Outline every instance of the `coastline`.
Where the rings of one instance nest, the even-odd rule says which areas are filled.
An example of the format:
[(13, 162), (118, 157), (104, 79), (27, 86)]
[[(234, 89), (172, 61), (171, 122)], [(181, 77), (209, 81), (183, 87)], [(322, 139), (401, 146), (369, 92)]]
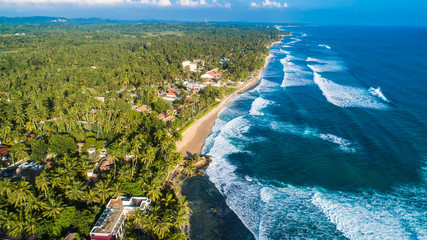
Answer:
[[(235, 95), (240, 94), (246, 91), (259, 82), (262, 71), (267, 67), (270, 60), (273, 55), (270, 53), (265, 59), (265, 63), (263, 67), (257, 74), (254, 78), (247, 81), (241, 85), (232, 93), (228, 95), (225, 99), (221, 100), (220, 104), (207, 113), (197, 120), (189, 127), (182, 133), (182, 140), (177, 143), (177, 151), (182, 153), (184, 157), (191, 157), (196, 154), (200, 154), (200, 152), (204, 144), (206, 138), (208, 137), (221, 109), (227, 104), (229, 100), (233, 98)], [(269, 49), (275, 45), (280, 43), (284, 40), (282, 39), (279, 41), (273, 42), (270, 46), (266, 47)]]

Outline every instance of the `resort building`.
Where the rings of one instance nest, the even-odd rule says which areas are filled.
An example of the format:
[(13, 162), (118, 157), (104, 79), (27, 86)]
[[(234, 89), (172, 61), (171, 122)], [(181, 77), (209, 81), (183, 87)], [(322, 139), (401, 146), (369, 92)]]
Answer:
[(125, 219), (135, 211), (144, 211), (148, 209), (151, 202), (150, 198), (144, 197), (132, 197), (129, 199), (126, 197), (121, 196), (110, 200), (107, 205), (106, 208), (92, 229), (90, 233), (90, 238), (93, 240), (114, 240), (123, 238), (124, 233)]
[(218, 79), (222, 77), (218, 72), (219, 70), (220, 69), (216, 68), (214, 69), (213, 69), (207, 72), (201, 76), (201, 78), (208, 79)]
[(172, 88), (168, 90), (167, 90), (165, 94), (162, 95), (162, 98), (165, 100), (173, 102), (178, 98), (177, 94), (177, 90), (173, 88)]

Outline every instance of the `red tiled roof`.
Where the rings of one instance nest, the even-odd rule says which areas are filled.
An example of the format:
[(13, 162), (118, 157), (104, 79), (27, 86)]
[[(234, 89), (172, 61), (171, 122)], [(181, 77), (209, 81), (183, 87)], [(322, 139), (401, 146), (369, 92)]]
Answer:
[(169, 91), (168, 89), (167, 95), (170, 95), (175, 96), (176, 94), (174, 90), (173, 92), (171, 88)]
[(212, 71), (208, 71), (210, 72), (205, 73), (213, 77), (216, 77), (218, 75), (214, 72)]

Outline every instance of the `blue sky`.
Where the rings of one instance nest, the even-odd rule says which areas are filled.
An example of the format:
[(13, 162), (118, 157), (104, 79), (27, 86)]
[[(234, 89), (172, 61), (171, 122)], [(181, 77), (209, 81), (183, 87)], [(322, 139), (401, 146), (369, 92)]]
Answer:
[(82, 18), (94, 17), (119, 20), (169, 20), (192, 21), (226, 21), (294, 23), (337, 24), (376, 25), (420, 25), (427, 26), (427, 0), (408, 0), (404, 1), (392, 0), (388, 1), (380, 0), (0, 0), (0, 16), (14, 17), (33, 16), (49, 16), (73, 18)]

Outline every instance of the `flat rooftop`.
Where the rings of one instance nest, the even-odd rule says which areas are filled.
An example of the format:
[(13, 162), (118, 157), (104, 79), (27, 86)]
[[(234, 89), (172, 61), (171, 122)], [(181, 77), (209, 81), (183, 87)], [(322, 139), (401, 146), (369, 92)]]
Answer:
[(92, 229), (91, 233), (102, 233), (109, 234), (117, 232), (120, 227), (125, 219), (127, 214), (137, 209), (145, 210), (151, 202), (150, 198), (144, 197), (133, 197), (129, 200), (125, 197), (118, 197), (115, 199), (111, 199), (107, 205), (105, 209)]
[(124, 214), (122, 209), (106, 209), (98, 220), (92, 230), (93, 233), (112, 233), (116, 225), (120, 227), (121, 223), (125, 218)]

